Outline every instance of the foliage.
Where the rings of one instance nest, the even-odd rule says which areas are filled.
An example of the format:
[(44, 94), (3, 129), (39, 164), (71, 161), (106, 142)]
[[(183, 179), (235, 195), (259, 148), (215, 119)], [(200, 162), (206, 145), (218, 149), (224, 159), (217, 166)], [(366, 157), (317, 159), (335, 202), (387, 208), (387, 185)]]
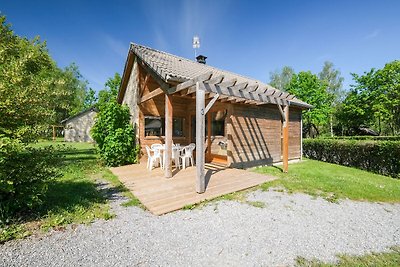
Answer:
[(88, 109), (96, 104), (97, 102), (96, 92), (91, 88), (87, 91), (86, 92), (84, 102), (84, 109)]
[(270, 73), (270, 85), (280, 90), (285, 91), (286, 91), (288, 86), (292, 79), (292, 77), (295, 73), (292, 67), (287, 66), (283, 66), (282, 70), (277, 70), (273, 72)]
[(400, 136), (337, 136), (333, 137), (322, 137), (320, 138), (329, 139), (334, 139), (355, 140), (360, 140), (379, 141), (400, 141)]
[(400, 178), (400, 141), (386, 141), (372, 142), (352, 140), (317, 139), (305, 139), (303, 143), (303, 152), (305, 156), (310, 158), (346, 166), (350, 166), (370, 171), (381, 174)]
[(336, 106), (341, 100), (343, 95), (342, 88), (342, 84), (344, 79), (341, 75), (340, 71), (335, 69), (334, 70), (334, 65), (332, 62), (326, 61), (324, 64), (322, 71), (318, 74), (319, 79), (327, 84), (327, 90), (334, 98), (333, 102)]
[(115, 101), (117, 97), (121, 81), (121, 77), (119, 73), (115, 73), (114, 77), (107, 80), (105, 85), (105, 89), (99, 91), (99, 96), (98, 105), (100, 109), (109, 102), (111, 101)]
[(107, 166), (117, 166), (129, 163), (134, 163), (137, 159), (138, 149), (136, 146), (135, 133), (133, 127), (130, 122), (130, 114), (128, 106), (120, 105), (116, 100), (116, 95), (118, 91), (118, 87), (120, 82), (120, 78), (119, 74), (115, 74), (114, 78), (109, 79), (106, 84), (107, 89), (100, 92), (98, 105), (99, 109), (99, 113), (96, 117), (96, 121), (92, 129), (92, 136), (98, 146), (101, 157)]
[(284, 187), (289, 192), (301, 192), (315, 196), (319, 196), (323, 197), (329, 201), (335, 202), (339, 199), (345, 199), (386, 202), (400, 202), (400, 180), (399, 180), (357, 169), (319, 161), (309, 160), (308, 159), (298, 163), (290, 164), (288, 173), (283, 173), (281, 169), (277, 166), (261, 167), (255, 169), (256, 172), (263, 173), (275, 176), (280, 178), (273, 181), (265, 183), (261, 186), (264, 191), (270, 188)]
[(355, 84), (344, 101), (338, 113), (338, 118), (340, 123), (347, 133), (351, 133), (360, 126), (364, 126), (371, 127), (378, 130), (379, 134), (383, 133), (386, 134), (396, 135), (400, 133), (400, 61), (396, 60), (386, 64), (383, 69), (372, 69), (362, 75), (352, 74)]
[(81, 77), (76, 66), (72, 65), (62, 70), (58, 68), (48, 53), (45, 43), (41, 43), (38, 36), (31, 40), (15, 35), (4, 16), (0, 16), (0, 117), (5, 119), (0, 120), (0, 134), (13, 138), (17, 138), (27, 142), (36, 138), (45, 129), (51, 124), (57, 123), (60, 119), (75, 112), (81, 108), (83, 101), (82, 97), (84, 94), (86, 83), (81, 81)]
[(6, 137), (0, 138), (0, 226), (5, 224), (19, 212), (29, 210), (41, 203), (43, 195), (47, 189), (47, 182), (57, 177), (61, 174), (56, 167), (60, 165), (61, 157), (55, 151), (54, 147), (49, 147), (45, 149), (41, 148), (34, 148), (28, 147), (20, 142), (11, 139)]
[(85, 103), (87, 94), (91, 92), (87, 88), (88, 83), (81, 74), (77, 65), (73, 63), (63, 69), (56, 69), (54, 72), (55, 79), (57, 79), (57, 86), (52, 89), (58, 91), (57, 97), (55, 100), (56, 121), (55, 122), (57, 125), (62, 120), (78, 113), (82, 111), (85, 107)]
[(319, 79), (318, 77), (310, 72), (300, 72), (297, 74), (293, 74), (292, 80), (288, 86), (287, 91), (302, 100), (313, 106), (313, 108), (307, 111), (303, 111), (303, 118), (306, 124), (306, 127), (310, 128), (312, 125), (316, 130), (318, 126), (327, 124), (329, 119), (329, 115), (332, 109), (332, 96), (327, 90), (327, 84)]
[[(111, 219), (114, 215), (110, 213), (110, 207), (107, 203), (107, 199), (113, 196), (113, 194), (120, 193), (129, 199), (124, 205), (131, 206), (133, 205), (142, 207), (140, 202), (132, 194), (108, 169), (100, 165), (93, 145), (86, 143), (64, 143), (62, 140), (54, 142), (48, 140), (28, 145), (32, 148), (46, 150), (50, 145), (57, 149), (53, 152), (60, 155), (63, 159), (63, 165), (58, 168), (62, 175), (47, 182), (48, 189), (41, 197), (41, 203), (29, 210), (25, 210), (15, 220), (9, 218), (9, 224), (0, 226), (0, 243), (15, 238), (21, 238), (40, 231), (45, 231), (51, 228), (60, 229), (71, 223), (89, 223), (97, 218), (106, 219)], [(99, 185), (98, 179), (101, 181), (106, 181), (111, 184), (104, 187)]]

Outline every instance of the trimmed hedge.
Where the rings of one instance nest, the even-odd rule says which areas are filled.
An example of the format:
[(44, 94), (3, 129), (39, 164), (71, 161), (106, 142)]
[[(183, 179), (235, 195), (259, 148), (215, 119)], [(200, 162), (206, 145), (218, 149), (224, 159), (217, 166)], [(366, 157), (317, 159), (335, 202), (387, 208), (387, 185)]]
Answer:
[(303, 146), (303, 152), (306, 157), (313, 159), (341, 165), (354, 167), (362, 169), (384, 175), (391, 176), (395, 178), (400, 178), (400, 141), (386, 141), (374, 142), (351, 140), (319, 139), (304, 139)]
[(335, 136), (333, 137), (321, 137), (324, 139), (346, 140), (359, 140), (378, 141), (400, 141), (400, 136)]

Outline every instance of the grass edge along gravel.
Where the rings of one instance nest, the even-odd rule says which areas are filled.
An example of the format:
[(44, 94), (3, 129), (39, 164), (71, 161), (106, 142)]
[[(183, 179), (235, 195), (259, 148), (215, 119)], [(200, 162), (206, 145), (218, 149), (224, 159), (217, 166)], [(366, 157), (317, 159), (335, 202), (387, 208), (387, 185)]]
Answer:
[[(107, 220), (116, 216), (111, 211), (107, 199), (107, 193), (112, 192), (118, 193), (129, 199), (121, 206), (136, 206), (144, 208), (138, 199), (105, 167), (100, 164), (93, 145), (86, 143), (65, 143), (59, 140), (55, 142), (51, 141), (42, 141), (32, 145), (34, 147), (45, 147), (51, 145), (60, 145), (60, 153), (65, 153), (65, 158), (66, 164), (62, 168), (62, 176), (52, 181), (48, 185), (48, 190), (41, 205), (28, 213), (21, 215), (19, 219), (8, 225), (0, 229), (0, 243), (13, 239), (24, 238), (33, 234), (38, 234), (49, 231), (50, 229), (63, 230), (67, 225), (80, 224), (87, 224), (92, 222), (97, 219), (103, 219)], [(104, 189), (99, 188), (99, 181), (106, 181), (111, 186)]]

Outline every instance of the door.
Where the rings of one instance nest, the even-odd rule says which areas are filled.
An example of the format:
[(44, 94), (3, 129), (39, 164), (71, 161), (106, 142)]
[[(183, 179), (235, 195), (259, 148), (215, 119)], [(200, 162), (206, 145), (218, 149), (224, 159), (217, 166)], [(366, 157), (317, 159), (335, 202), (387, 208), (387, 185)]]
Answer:
[[(226, 165), (227, 163), (227, 147), (226, 124), (226, 118), (227, 110), (219, 110), (215, 111), (209, 111), (206, 116), (205, 121), (205, 132), (206, 140), (204, 140), (206, 143), (206, 158), (205, 156), (206, 162), (211, 162)], [(191, 142), (196, 143), (196, 116), (192, 114), (191, 119)]]

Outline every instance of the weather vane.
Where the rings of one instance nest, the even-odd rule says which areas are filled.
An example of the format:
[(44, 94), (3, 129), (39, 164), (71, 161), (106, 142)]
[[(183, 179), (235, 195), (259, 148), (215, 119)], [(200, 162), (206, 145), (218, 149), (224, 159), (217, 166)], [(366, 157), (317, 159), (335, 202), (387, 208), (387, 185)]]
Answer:
[(196, 34), (193, 38), (193, 47), (195, 51), (195, 59), (197, 56), (197, 49), (200, 48), (200, 39)]

